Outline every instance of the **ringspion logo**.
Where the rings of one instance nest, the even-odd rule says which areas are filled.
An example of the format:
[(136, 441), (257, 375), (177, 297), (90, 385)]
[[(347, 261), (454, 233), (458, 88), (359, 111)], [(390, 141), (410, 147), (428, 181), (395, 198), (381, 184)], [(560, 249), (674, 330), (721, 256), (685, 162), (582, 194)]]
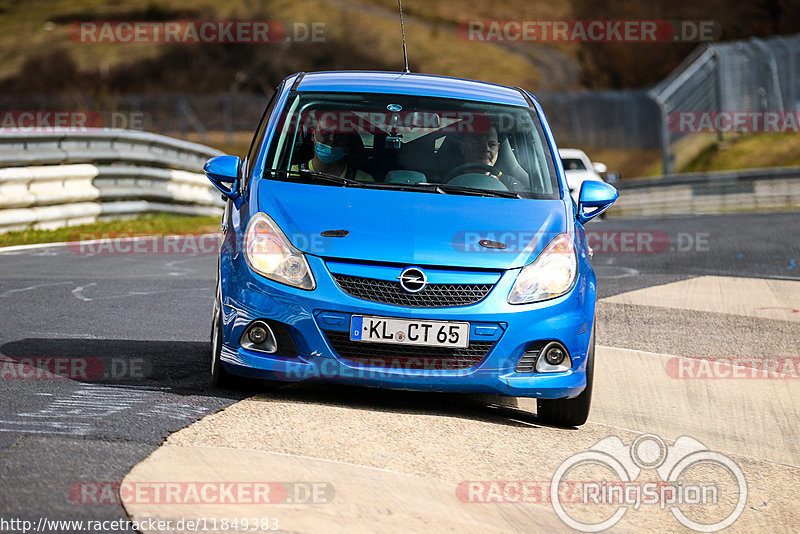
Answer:
[[(679, 437), (672, 446), (668, 446), (661, 437), (651, 434), (641, 434), (627, 447), (618, 436), (610, 436), (599, 441), (585, 451), (569, 457), (556, 469), (550, 484), (550, 501), (558, 517), (569, 527), (582, 532), (599, 532), (615, 526), (630, 509), (637, 510), (642, 506), (656, 506), (669, 509), (675, 519), (683, 526), (698, 532), (717, 532), (733, 524), (744, 510), (747, 500), (747, 483), (741, 468), (727, 456), (710, 450), (696, 439), (686, 436)], [(576, 501), (563, 499), (563, 482), (575, 481), (571, 476), (576, 476), (581, 482), (580, 500), (577, 506), (571, 506)], [(639, 481), (640, 474), (646, 470), (655, 470), (660, 480)], [(588, 518), (585, 513), (586, 505), (595, 505), (600, 517)]]

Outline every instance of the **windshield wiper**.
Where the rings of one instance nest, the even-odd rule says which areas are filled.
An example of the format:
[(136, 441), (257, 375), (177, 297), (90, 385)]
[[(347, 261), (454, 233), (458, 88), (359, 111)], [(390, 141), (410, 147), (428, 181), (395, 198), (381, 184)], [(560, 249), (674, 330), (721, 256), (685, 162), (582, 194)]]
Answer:
[(311, 177), (343, 186), (362, 187), (427, 192), (435, 192), (441, 194), (446, 194), (450, 193), (507, 198), (524, 198), (518, 192), (490, 190), (453, 184), (442, 184), (430, 182), (422, 182), (414, 184), (387, 184), (376, 182), (362, 182), (352, 179), (331, 174), (308, 169), (290, 170), (273, 168), (264, 170), (267, 172), (289, 176)]
[(447, 192), (467, 194), (478, 196), (489, 196), (505, 198), (525, 198), (517, 192), (498, 190), (491, 190), (466, 186), (454, 184), (445, 184), (429, 183), (427, 184), (423, 184), (429, 187), (435, 187), (443, 192)]
[(438, 186), (441, 184), (423, 182), (411, 184), (393, 183), (367, 182), (363, 184), (367, 187), (390, 190), (397, 190), (415, 192), (446, 194), (448, 194)]
[(356, 180), (327, 173), (307, 169), (291, 170), (273, 168), (271, 169), (266, 169), (265, 172), (290, 176), (312, 177), (321, 181), (325, 181), (343, 186), (361, 187), (365, 184)]

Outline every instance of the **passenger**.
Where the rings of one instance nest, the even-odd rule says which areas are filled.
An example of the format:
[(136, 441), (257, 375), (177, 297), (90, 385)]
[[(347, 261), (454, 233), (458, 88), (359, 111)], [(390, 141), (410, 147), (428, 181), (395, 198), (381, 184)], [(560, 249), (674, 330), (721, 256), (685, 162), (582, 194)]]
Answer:
[(348, 165), (345, 157), (348, 153), (348, 136), (358, 134), (345, 134), (329, 129), (325, 130), (319, 125), (312, 130), (311, 138), (314, 145), (314, 157), (307, 163), (292, 166), (292, 170), (298, 170), (302, 167), (307, 169), (365, 182), (375, 182), (373, 176), (361, 170)]

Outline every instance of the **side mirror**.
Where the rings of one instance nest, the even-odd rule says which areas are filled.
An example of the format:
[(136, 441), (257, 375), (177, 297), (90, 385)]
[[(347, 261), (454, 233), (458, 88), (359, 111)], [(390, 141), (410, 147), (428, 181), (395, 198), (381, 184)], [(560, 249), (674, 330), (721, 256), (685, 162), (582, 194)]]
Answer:
[[(582, 183), (579, 195), (576, 219), (582, 224), (584, 224), (608, 209), (617, 199), (619, 194), (616, 188), (606, 183), (595, 180), (587, 180)], [(586, 213), (584, 208), (595, 208), (592, 212)]]
[(604, 163), (598, 162), (594, 162), (593, 161), (592, 166), (595, 172), (601, 175), (607, 172), (608, 168), (607, 167)]
[[(204, 172), (212, 184), (222, 193), (224, 197), (234, 200), (239, 196), (234, 183), (238, 180), (240, 160), (239, 156), (223, 155), (209, 159), (203, 167)], [(232, 184), (228, 187), (224, 186), (223, 184)]]

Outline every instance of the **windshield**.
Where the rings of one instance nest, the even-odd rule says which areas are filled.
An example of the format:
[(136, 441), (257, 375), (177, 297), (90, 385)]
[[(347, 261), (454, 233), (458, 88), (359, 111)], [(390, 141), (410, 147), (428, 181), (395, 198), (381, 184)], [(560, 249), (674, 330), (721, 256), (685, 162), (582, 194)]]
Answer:
[(575, 158), (562, 158), (562, 164), (565, 170), (565, 171), (580, 170), (586, 170), (586, 167), (582, 160)]
[[(278, 180), (310, 181), (324, 185), (354, 185), (377, 188), (433, 192), (443, 194), (491, 194), (523, 198), (558, 199), (560, 195), (553, 161), (540, 123), (534, 111), (526, 108), (459, 100), (401, 95), (324, 93), (299, 93), (290, 97), (267, 156), (265, 177)], [(322, 174), (329, 175), (327, 180), (318, 180)], [(330, 177), (345, 178), (338, 183)]]

